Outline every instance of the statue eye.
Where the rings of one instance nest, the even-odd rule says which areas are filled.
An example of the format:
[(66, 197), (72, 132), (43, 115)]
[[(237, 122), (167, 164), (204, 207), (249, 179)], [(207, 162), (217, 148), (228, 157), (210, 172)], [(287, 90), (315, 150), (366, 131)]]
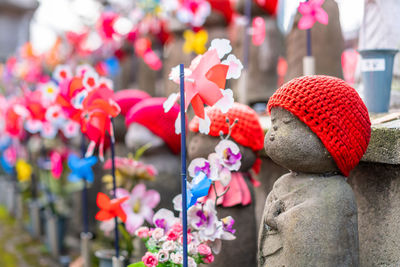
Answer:
[(283, 118), (283, 120), (282, 120), (284, 124), (287, 124), (291, 122), (292, 120), (292, 118)]

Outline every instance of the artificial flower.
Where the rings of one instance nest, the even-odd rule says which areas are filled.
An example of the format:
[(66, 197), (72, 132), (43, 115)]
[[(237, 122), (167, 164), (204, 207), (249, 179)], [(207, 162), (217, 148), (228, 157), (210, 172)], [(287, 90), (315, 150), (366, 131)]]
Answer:
[(96, 201), (97, 205), (100, 209), (101, 210), (97, 213), (95, 218), (100, 221), (106, 221), (111, 219), (115, 217), (119, 217), (123, 222), (125, 222), (127, 218), (127, 216), (124, 211), (121, 207), (121, 204), (126, 201), (129, 197), (128, 196), (121, 198), (109, 200), (111, 199), (108, 196), (103, 193), (99, 192), (97, 196), (97, 200)]
[(25, 182), (30, 180), (32, 173), (32, 166), (24, 160), (22, 159), (18, 159), (16, 162), (15, 167), (17, 175), (17, 179), (21, 182)]
[(116, 188), (116, 194), (117, 198), (127, 198), (127, 201), (120, 205), (126, 214), (127, 218), (125, 225), (126, 229), (129, 233), (134, 234), (137, 229), (142, 226), (145, 220), (151, 224), (154, 214), (153, 209), (157, 206), (160, 200), (160, 196), (158, 192), (154, 190), (146, 190), (146, 186), (143, 184), (139, 184), (134, 187), (130, 193), (126, 190), (122, 188)]
[(229, 140), (223, 140), (219, 142), (219, 143), (215, 148), (215, 150), (217, 154), (221, 159), (221, 161), (222, 165), (232, 171), (238, 171), (241, 165), (241, 155), (239, 147), (233, 142)]
[(311, 29), (317, 20), (319, 23), (326, 25), (328, 24), (329, 17), (325, 10), (321, 7), (324, 2), (324, 0), (310, 0), (305, 2), (301, 2), (298, 8), (299, 13), (303, 14), (302, 15), (302, 16), (298, 23), (298, 28), (302, 30)]
[(142, 257), (142, 261), (146, 267), (156, 267), (158, 265), (158, 261), (157, 256), (150, 252), (146, 252), (146, 254)]
[(225, 64), (229, 66), (229, 67), (226, 79), (237, 79), (240, 77), (243, 66), (241, 62), (235, 55), (231, 54), (226, 59), (222, 61), (222, 64)]
[(185, 42), (183, 46), (183, 51), (188, 54), (191, 53), (202, 54), (206, 51), (206, 47), (205, 46), (208, 40), (208, 34), (206, 30), (201, 30), (197, 32), (194, 32), (190, 30), (185, 30), (183, 34), (183, 36), (185, 40)]
[(68, 155), (68, 165), (71, 170), (71, 172), (68, 177), (69, 181), (73, 182), (77, 182), (81, 180), (81, 179), (85, 179), (87, 182), (92, 183), (94, 180), (94, 176), (92, 168), (92, 166), (96, 164), (97, 162), (97, 158), (93, 156), (92, 157), (84, 158), (80, 159), (80, 158), (73, 154)]
[[(157, 171), (154, 166), (149, 164), (145, 164), (141, 162), (131, 158), (115, 157), (115, 167), (120, 173), (124, 177), (132, 179), (132, 178), (136, 178), (150, 180), (154, 180), (155, 176), (157, 175)], [(111, 169), (111, 160), (107, 160), (104, 165), (104, 169)]]
[(226, 39), (221, 39), (217, 38), (212, 40), (210, 46), (208, 50), (216, 50), (218, 54), (218, 56), (221, 60), (226, 54), (228, 54), (232, 51), (232, 47), (230, 44), (230, 40)]
[(253, 17), (252, 26), (252, 41), (255, 46), (259, 46), (264, 42), (266, 34), (266, 25), (265, 21), (262, 17), (258, 16), (254, 18)]
[(179, 221), (179, 219), (175, 217), (173, 212), (169, 210), (162, 208), (155, 213), (153, 217), (153, 224), (158, 227), (161, 228), (162, 228), (166, 231), (168, 231), (175, 223)]
[(211, 11), (211, 5), (205, 0), (183, 0), (185, 1), (181, 1), (181, 5), (177, 11), (177, 18), (183, 23), (187, 23), (195, 27), (199, 27), (203, 25), (207, 17), (210, 15)]

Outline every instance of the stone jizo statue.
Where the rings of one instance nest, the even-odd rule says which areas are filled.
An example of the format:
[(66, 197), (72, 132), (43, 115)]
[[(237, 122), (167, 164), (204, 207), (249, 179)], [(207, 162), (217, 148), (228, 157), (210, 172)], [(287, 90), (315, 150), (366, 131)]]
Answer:
[(337, 78), (326, 76), (307, 76), (294, 79), (281, 87), (271, 98), (268, 104), (268, 110), (271, 114), (271, 128), (265, 137), (265, 147), (267, 155), (275, 162), (292, 171), (280, 177), (275, 183), (267, 198), (259, 234), (258, 267), (288, 266), (359, 266), (358, 241), (357, 208), (353, 192), (346, 179), (352, 169), (357, 165), (367, 148), (371, 134), (370, 122), (367, 109), (355, 90), (343, 81)]

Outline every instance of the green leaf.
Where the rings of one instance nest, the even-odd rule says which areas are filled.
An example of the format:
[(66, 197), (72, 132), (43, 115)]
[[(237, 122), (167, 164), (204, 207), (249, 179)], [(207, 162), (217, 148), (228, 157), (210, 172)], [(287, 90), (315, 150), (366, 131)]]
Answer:
[(134, 263), (127, 266), (129, 267), (146, 267), (144, 263), (142, 262), (138, 262), (136, 263)]
[(151, 143), (148, 143), (144, 145), (137, 150), (134, 157), (135, 160), (139, 160), (141, 157), (145, 152), (145, 151), (149, 149), (152, 145)]

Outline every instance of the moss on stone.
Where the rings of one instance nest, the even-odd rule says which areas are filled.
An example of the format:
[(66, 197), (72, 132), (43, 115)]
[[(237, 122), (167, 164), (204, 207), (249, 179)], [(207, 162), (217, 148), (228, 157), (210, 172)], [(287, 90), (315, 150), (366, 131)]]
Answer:
[(391, 164), (400, 164), (400, 130), (392, 128), (385, 128), (372, 128), (371, 139), (367, 151), (361, 161), (371, 162)]

